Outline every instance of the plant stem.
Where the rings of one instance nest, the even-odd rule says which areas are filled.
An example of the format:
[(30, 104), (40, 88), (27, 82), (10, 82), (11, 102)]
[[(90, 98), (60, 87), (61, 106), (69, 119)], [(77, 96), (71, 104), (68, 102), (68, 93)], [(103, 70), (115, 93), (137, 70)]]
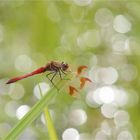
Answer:
[[(31, 109), (16, 125), (5, 137), (5, 138), (2, 139), (5, 140), (16, 140), (17, 137), (21, 134), (23, 130), (33, 122), (41, 113), (46, 106), (47, 105), (49, 104), (49, 100), (50, 101), (56, 96), (58, 91), (57, 90), (57, 89), (53, 87), (48, 93), (43, 96), (44, 97), (40, 99)], [(67, 85), (69, 81), (66, 82), (65, 80), (62, 80), (58, 82), (57, 87), (59, 87), (60, 91)]]
[[(44, 114), (46, 125), (47, 126), (50, 139), (51, 140), (58, 140), (55, 128), (53, 124), (53, 122), (49, 111), (47, 105), (44, 110)], [(39, 90), (42, 98), (43, 98), (43, 94), (41, 89), (40, 84), (38, 84)]]

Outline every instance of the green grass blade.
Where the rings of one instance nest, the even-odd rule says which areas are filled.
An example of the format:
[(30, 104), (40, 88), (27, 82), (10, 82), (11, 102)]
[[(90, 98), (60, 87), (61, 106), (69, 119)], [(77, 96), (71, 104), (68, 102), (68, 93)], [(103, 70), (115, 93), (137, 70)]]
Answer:
[(58, 140), (57, 136), (54, 125), (53, 126), (53, 122), (49, 111), (47, 107), (45, 107), (44, 112), (45, 117), (47, 124), (49, 134), (50, 138), (50, 140)]
[[(39, 115), (40, 115), (41, 111), (42, 113), (46, 105), (48, 105), (51, 100), (56, 96), (58, 91), (57, 90), (56, 88), (52, 88), (47, 94), (43, 96), (44, 97), (40, 99), (31, 109), (17, 124), (7, 135), (3, 140), (16, 140), (16, 139), (28, 125), (32, 123)], [(60, 91), (66, 86), (68, 82), (64, 81), (66, 80), (61, 80), (57, 85), (58, 88), (59, 86)]]
[[(58, 140), (55, 128), (53, 124), (53, 123), (49, 110), (47, 106), (46, 106), (44, 110), (44, 112), (45, 122), (48, 129), (49, 136), (51, 140)], [(43, 96), (43, 94), (39, 83), (38, 85), (40, 92), (42, 98)]]

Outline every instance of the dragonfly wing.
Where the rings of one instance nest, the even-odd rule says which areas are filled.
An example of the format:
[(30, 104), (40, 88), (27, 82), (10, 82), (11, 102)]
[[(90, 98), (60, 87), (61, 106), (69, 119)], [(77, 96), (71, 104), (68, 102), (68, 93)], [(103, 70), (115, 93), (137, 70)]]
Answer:
[(79, 66), (77, 69), (77, 76), (78, 76), (82, 73), (83, 69), (87, 69), (89, 67), (82, 65), (84, 66)]
[(80, 89), (81, 89), (85, 86), (86, 82), (92, 82), (89, 78), (85, 77), (81, 77), (80, 80)]
[(75, 87), (71, 86), (69, 86), (69, 93), (72, 97), (75, 93), (75, 92), (79, 92), (78, 91)]

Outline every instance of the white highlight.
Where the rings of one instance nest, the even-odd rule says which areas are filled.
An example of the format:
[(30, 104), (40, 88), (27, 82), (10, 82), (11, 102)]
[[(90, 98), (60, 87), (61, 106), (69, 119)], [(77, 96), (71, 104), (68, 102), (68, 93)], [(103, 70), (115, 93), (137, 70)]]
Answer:
[(98, 131), (96, 134), (95, 139), (93, 140), (108, 140), (108, 136), (102, 131)]
[(114, 86), (115, 96), (115, 102), (117, 105), (118, 106), (122, 107), (128, 103), (128, 96), (125, 90), (116, 88)]
[[(88, 105), (88, 106), (96, 108), (100, 106), (100, 102), (97, 102), (98, 98), (98, 96), (94, 95), (96, 93), (93, 91), (91, 91), (87, 93), (86, 96), (86, 102)], [(98, 94), (98, 93), (97, 92), (97, 94)], [(93, 98), (93, 96), (94, 96), (94, 97)], [(102, 102), (101, 103), (102, 105)]]
[(117, 112), (116, 112), (114, 116), (114, 121), (117, 127), (118, 126), (124, 126), (129, 123), (129, 116), (128, 112), (124, 111), (125, 110), (121, 110)]
[(130, 31), (131, 29), (131, 24), (127, 18), (123, 15), (117, 15), (114, 20), (113, 26), (115, 30), (116, 31), (120, 33), (126, 33)]
[(112, 46), (113, 50), (117, 52), (123, 52), (130, 53), (129, 42), (129, 41), (128, 37), (123, 34), (119, 33), (118, 33), (114, 35), (113, 36), (111, 40), (112, 44)]
[(19, 120), (23, 118), (26, 113), (30, 110), (30, 107), (26, 105), (21, 105), (16, 111), (16, 115)]
[(62, 135), (62, 139), (65, 140), (79, 140), (79, 133), (76, 129), (72, 128), (69, 128), (65, 130)]
[(101, 108), (101, 113), (107, 118), (113, 118), (116, 111), (117, 111), (117, 107), (113, 104), (104, 104)]
[(10, 86), (10, 88), (9, 95), (12, 99), (17, 100), (21, 99), (24, 95), (25, 91), (23, 86), (21, 84), (17, 83), (13, 84)]
[(15, 65), (16, 69), (22, 72), (29, 72), (31, 68), (32, 64), (32, 61), (30, 57), (26, 55), (21, 55), (17, 57), (15, 61)]
[(110, 103), (114, 101), (114, 92), (112, 88), (107, 86), (103, 86), (105, 87), (100, 88), (99, 92), (99, 96), (102, 102), (105, 103)]
[(104, 67), (102, 68), (97, 68), (97, 69), (94, 75), (95, 75), (95, 78), (96, 82), (105, 84), (109, 84), (110, 85), (116, 82), (118, 78), (118, 73), (116, 69), (112, 67)]
[(33, 91), (36, 98), (39, 99), (41, 98), (41, 94), (40, 91), (39, 86), (40, 84), (41, 91), (44, 96), (50, 89), (50, 88), (49, 84), (48, 84), (44, 82), (40, 83), (39, 83), (34, 87), (34, 91)]
[(110, 135), (111, 135), (111, 131), (112, 133), (111, 129), (112, 129), (107, 121), (105, 121), (107, 120), (103, 121), (101, 125), (101, 129), (105, 134)]
[(74, 125), (77, 126), (81, 125), (85, 123), (87, 119), (87, 115), (85, 111), (82, 109), (74, 109), (76, 110), (72, 110), (69, 115), (69, 122)]
[(77, 140), (91, 140), (92, 138), (91, 139), (92, 136), (90, 134), (86, 133), (81, 133), (79, 139)]
[(100, 88), (99, 88), (95, 90), (93, 94), (93, 98), (96, 103), (100, 105), (104, 103), (102, 101), (99, 94), (100, 92)]
[(117, 138), (117, 140), (134, 140), (132, 135), (129, 131), (125, 130), (121, 132), (120, 132)]
[(103, 27), (105, 27), (109, 25), (113, 22), (113, 15), (111, 11), (109, 9), (105, 8), (100, 8), (95, 14), (95, 20), (97, 24)]

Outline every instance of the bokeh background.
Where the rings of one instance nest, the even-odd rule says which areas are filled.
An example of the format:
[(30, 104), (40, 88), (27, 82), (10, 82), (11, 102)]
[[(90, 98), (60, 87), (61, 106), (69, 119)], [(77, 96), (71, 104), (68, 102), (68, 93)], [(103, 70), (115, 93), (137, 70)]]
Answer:
[[(22, 117), (40, 98), (37, 86), (39, 82), (44, 93), (52, 86), (43, 75), (37, 76), (9, 85), (4, 84), (9, 78), (27, 73), (39, 67), (44, 65), (52, 60), (63, 61), (67, 62), (74, 72), (79, 65), (87, 65), (89, 70), (84, 74), (94, 82), (91, 84), (87, 84), (85, 88), (80, 92), (78, 97), (71, 97), (66, 90), (58, 95), (56, 99), (50, 102), (49, 107), (59, 138), (65, 140), (140, 140), (140, 102), (139, 98), (140, 92), (140, 31), (140, 1), (132, 0), (45, 0), (1, 0), (0, 3), (0, 137), (5, 136), (8, 132)], [(44, 118), (41, 114), (22, 134), (18, 140), (45, 140), (49, 139), (48, 135), (48, 131), (44, 123)]]

